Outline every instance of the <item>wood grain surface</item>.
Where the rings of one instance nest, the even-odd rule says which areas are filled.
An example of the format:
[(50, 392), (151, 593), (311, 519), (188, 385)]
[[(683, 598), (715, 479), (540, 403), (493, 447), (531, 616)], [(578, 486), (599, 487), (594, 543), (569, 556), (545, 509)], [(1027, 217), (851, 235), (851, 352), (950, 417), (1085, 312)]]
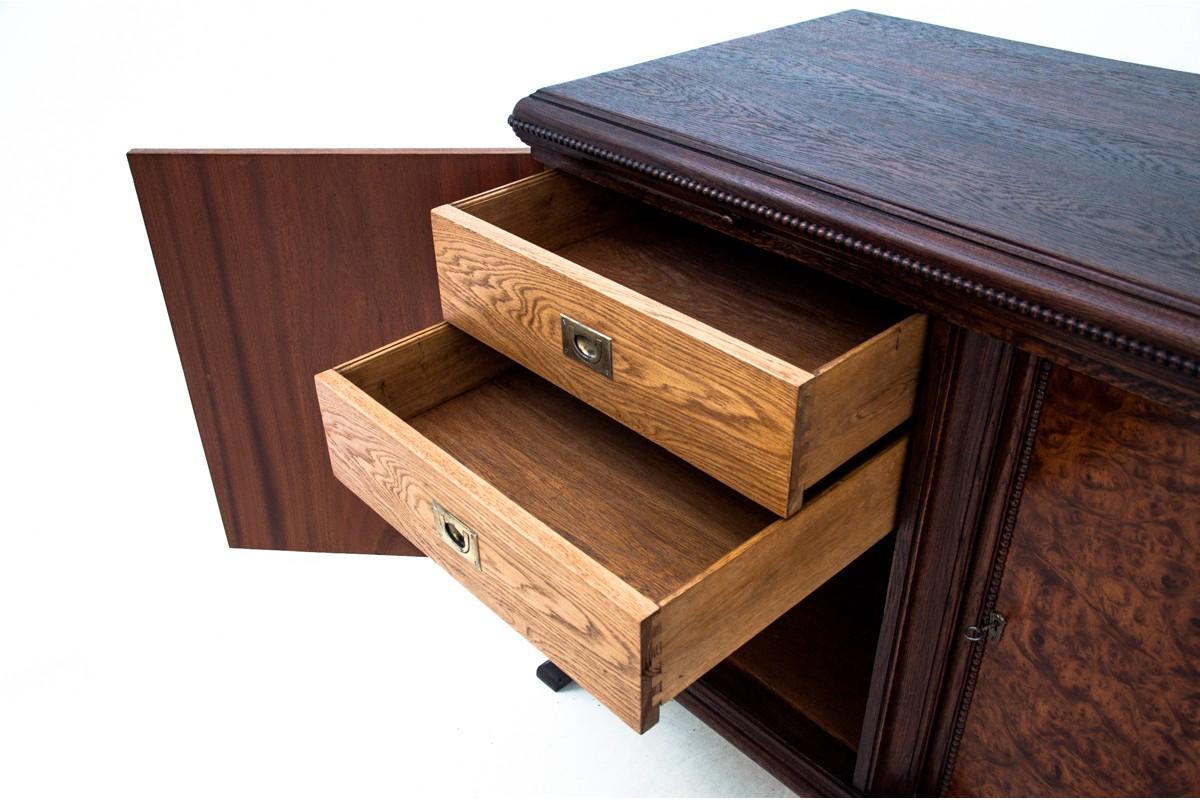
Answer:
[(823, 266), (884, 294), (1020, 345), (1200, 414), (1200, 141), (1200, 77), (1044, 48), (862, 12), (847, 12), (542, 89), (517, 104), (510, 123), (543, 163), (695, 208), (731, 233), (817, 248), (835, 256)]
[[(657, 720), (657, 709), (877, 542), (893, 525), (906, 439), (897, 437), (821, 490), (803, 511), (782, 521), (703, 473), (526, 370), (481, 357), (479, 343), (445, 322), (316, 377), (334, 475), (639, 732)], [(476, 533), (479, 567), (450, 548), (435, 529), (433, 509), (436, 500)], [(448, 377), (428, 386), (413, 378), (440, 370)], [(404, 420), (391, 409), (419, 412)], [(368, 380), (361, 388), (350, 381), (351, 376)]]
[(855, 794), (850, 782), (855, 760), (855, 750), (863, 720), (895, 537), (888, 536), (677, 697), (678, 701), (801, 796), (841, 796)]
[(406, 420), (415, 417), (477, 387), (511, 368), (511, 361), (466, 334), (444, 325), (436, 325), (405, 337), (405, 347), (397, 347), (394, 342), (338, 366), (338, 372), (394, 414)]
[(829, 472), (869, 446), (882, 435), (900, 425), (912, 415), (922, 368), (928, 320), (924, 314), (912, 314), (840, 355), (818, 369), (814, 377), (800, 388), (792, 463), (792, 495), (822, 480)]
[(905, 308), (815, 272), (799, 269), (787, 260), (651, 208), (641, 208), (639, 216), (556, 249), (558, 255), (806, 371), (813, 373), (909, 315)]
[(1200, 301), (1200, 200), (1200, 76), (1068, 53), (875, 14), (848, 12), (542, 89), (547, 99), (597, 110), (604, 117), (659, 130), (796, 181), (818, 179), (871, 203), (923, 220), (935, 220), (1092, 266), (1110, 279), (1130, 281), (1181, 300)]
[(894, 554), (853, 784), (858, 791), (885, 796), (904, 796), (928, 791), (921, 781), (935, 734), (939, 710), (947, 693), (946, 676), (961, 634), (960, 611), (973, 562), (991, 560), (976, 551), (979, 527), (993, 505), (1006, 503), (1008, 497), (994, 485), (1015, 453), (1024, 415), (1009, 411), (1027, 392), (1022, 355), (1004, 343), (935, 319), (931, 323), (923, 384), (910, 438), (910, 453), (898, 517)]
[(1197, 632), (1200, 601), (1200, 422), (1061, 368), (1053, 372), (996, 607), (1008, 620), (1002, 640), (988, 643), (949, 790), (955, 795), (1194, 795), (1200, 788), (1200, 636)]
[[(417, 431), (333, 369), (316, 376), (317, 391), (334, 474), (397, 531), (401, 531), (422, 550), (630, 726), (640, 731), (657, 721), (657, 707), (650, 704), (643, 678), (649, 656), (643, 624), (656, 612), (657, 606)], [(437, 501), (477, 533), (481, 570), (459, 555), (435, 532), (432, 502)], [(425, 350), (431, 338), (466, 339), (444, 323), (433, 332), (425, 331), (376, 353), (375, 358), (411, 365), (414, 350)], [(432, 348), (442, 355), (447, 347)]]
[(714, 564), (685, 587), (663, 601), (657, 623), (661, 638), (661, 682), (657, 702), (669, 700), (852, 562), (893, 529), (907, 440), (901, 437), (823, 491), (796, 516), (776, 522)]
[[(757, 680), (783, 703), (799, 711), (852, 753), (857, 750), (863, 723), (894, 546), (894, 536), (886, 537), (730, 656), (728, 664)], [(849, 771), (844, 776), (849, 784)]]
[(312, 374), (441, 319), (427, 213), (434, 206), (535, 172), (539, 166), (521, 151), (133, 151), (128, 157), (229, 543), (235, 547), (408, 554), (415, 550), (329, 474)]
[(647, 597), (660, 603), (776, 520), (769, 513), (679, 459), (527, 371), (515, 369), (412, 419), (408, 424), (468, 468)]
[[(819, 275), (782, 267), (781, 260), (558, 173), (546, 173), (452, 207), (436, 208), (432, 220), (445, 319), (780, 515), (794, 513), (808, 487), (909, 416), (915, 392), (924, 332), (924, 321), (895, 306)], [(581, 321), (613, 338), (613, 376), (610, 380), (562, 355), (560, 314)], [(605, 193), (620, 212), (604, 214), (609, 226), (599, 227), (591, 210), (602, 206)], [(576, 236), (563, 233), (573, 225), (563, 208), (577, 208), (582, 215)], [(545, 206), (554, 207), (552, 227), (543, 224)], [(521, 232), (523, 237), (491, 223), (494, 218)]]

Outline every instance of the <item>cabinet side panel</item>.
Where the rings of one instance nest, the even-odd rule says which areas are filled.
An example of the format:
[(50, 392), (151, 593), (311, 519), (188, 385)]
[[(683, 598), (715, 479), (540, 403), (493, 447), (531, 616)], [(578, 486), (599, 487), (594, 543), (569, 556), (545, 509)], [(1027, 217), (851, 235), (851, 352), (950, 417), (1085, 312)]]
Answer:
[(1079, 374), (1059, 368), (1051, 376), (1034, 451), (996, 605), (1007, 621), (1002, 639), (987, 644), (948, 789), (949, 794), (997, 796), (1193, 795), (1200, 791), (1200, 637), (1200, 605), (1200, 422)]
[(525, 151), (432, 152), (428, 151), (227, 152), (135, 151), (128, 158), (229, 543), (235, 547), (320, 551), (411, 554), (417, 551), (334, 479), (328, 466), (312, 375), (441, 319), (428, 218), (431, 207), (531, 174), (539, 169)]

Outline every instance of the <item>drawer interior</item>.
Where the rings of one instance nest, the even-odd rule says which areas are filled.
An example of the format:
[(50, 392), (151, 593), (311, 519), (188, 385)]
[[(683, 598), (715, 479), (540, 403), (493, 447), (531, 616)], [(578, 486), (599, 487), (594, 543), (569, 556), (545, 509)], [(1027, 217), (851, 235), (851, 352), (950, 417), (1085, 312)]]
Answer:
[(910, 417), (922, 360), (926, 317), (799, 264), (569, 175), (550, 171), (431, 211), (442, 308), (445, 320), (780, 516), (794, 515), (818, 482)]
[(907, 439), (898, 431), (814, 488), (812, 502), (791, 518), (780, 519), (727, 486), (445, 322), (316, 377), (334, 474), (636, 730), (643, 731), (657, 720), (657, 710), (853, 561), (892, 529)]
[(566, 174), (552, 171), (458, 204), (473, 215), (605, 277), (815, 375), (832, 362), (912, 314), (902, 306), (765, 251)]
[(406, 388), (415, 376), (439, 369), (434, 363), (415, 374), (411, 350), (400, 348), (378, 353), (368, 362), (372, 372), (389, 377), (364, 381), (353, 367), (343, 373), (423, 435), (652, 601), (662, 602), (776, 519), (772, 514), (705, 474), (556, 387), (454, 329), (444, 327), (438, 352), (451, 348), (457, 352), (442, 364), (463, 364), (463, 375), (444, 387), (444, 395), (430, 395), (413, 411)]

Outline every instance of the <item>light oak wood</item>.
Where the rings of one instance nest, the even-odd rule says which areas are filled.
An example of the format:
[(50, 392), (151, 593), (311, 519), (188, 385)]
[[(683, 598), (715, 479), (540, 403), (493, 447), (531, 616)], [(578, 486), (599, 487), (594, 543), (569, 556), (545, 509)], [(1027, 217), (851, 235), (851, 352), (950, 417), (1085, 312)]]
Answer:
[[(894, 443), (820, 493), (805, 510), (783, 521), (691, 466), (502, 356), (487, 357), (470, 337), (443, 323), (316, 377), (333, 472), (347, 486), (635, 730), (644, 731), (657, 720), (659, 706), (705, 670), (710, 669), (892, 528), (903, 442)], [(477, 534), (480, 569), (451, 548), (434, 528), (433, 501), (439, 502)]]
[(907, 440), (901, 438), (817, 496), (801, 513), (776, 522), (711, 567), (689, 585), (663, 601), (655, 624), (662, 652), (661, 681), (653, 701), (665, 703), (867, 550), (892, 529)]
[(557, 250), (605, 230), (630, 217), (637, 208), (631, 200), (614, 196), (601, 188), (566, 179), (562, 173), (550, 171), (537, 174), (540, 179), (530, 186), (531, 190), (514, 194), (509, 183), (481, 193), (454, 204), (462, 210), (480, 217), (515, 236), (538, 244), (545, 249)]
[(798, 492), (820, 480), (831, 471), (868, 446), (883, 433), (892, 429), (911, 417), (923, 358), (928, 318), (921, 313), (907, 317), (820, 368), (814, 378), (802, 388), (798, 409), (792, 475), (794, 491)]
[(398, 416), (405, 418), (415, 416), (473, 388), (512, 367), (511, 361), (469, 336), (448, 326), (439, 325), (416, 332), (404, 340), (404, 346), (386, 345), (340, 366), (338, 372)]
[(776, 517), (718, 482), (526, 370), (517, 368), (408, 421), (413, 428), (456, 458), (460, 462), (640, 592), (653, 599), (669, 596), (772, 522)]
[[(334, 476), (550, 658), (571, 670), (570, 675), (627, 723), (640, 730), (657, 718), (642, 692), (643, 623), (655, 612), (656, 606), (419, 433), (336, 370), (328, 370), (315, 378)], [(434, 529), (432, 506), (435, 499), (474, 529), (478, 538), (482, 571), (447, 546)], [(432, 341), (466, 338), (443, 324), (376, 352), (372, 359), (408, 365), (423, 352), (445, 353), (447, 346), (428, 347)], [(422, 370), (435, 371), (439, 362), (428, 362)], [(364, 369), (362, 359), (350, 366)]]
[[(446, 320), (779, 515), (786, 516), (800, 508), (804, 490), (911, 415), (924, 337), (924, 318), (718, 234), (664, 215), (562, 173), (548, 172), (433, 211), (432, 220), (443, 310)], [(613, 379), (609, 379), (562, 355), (560, 315), (571, 317), (612, 337)]]

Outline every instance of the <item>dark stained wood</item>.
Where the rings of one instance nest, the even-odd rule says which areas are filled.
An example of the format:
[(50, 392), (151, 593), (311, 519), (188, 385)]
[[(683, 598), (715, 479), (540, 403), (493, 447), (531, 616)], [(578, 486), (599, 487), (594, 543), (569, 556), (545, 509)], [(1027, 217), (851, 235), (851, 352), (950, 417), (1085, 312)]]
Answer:
[(407, 421), (416, 430), (646, 596), (660, 602), (775, 520), (775, 516), (611, 419), (522, 368), (516, 367), (488, 382)]
[(916, 412), (896, 538), (896, 548), (854, 782), (857, 788), (874, 794), (907, 795), (918, 789), (945, 688), (944, 683), (958, 632), (958, 617), (981, 529), (996, 498), (995, 482), (1009, 472), (1008, 461), (1020, 428), (1020, 414), (1013, 411), (1029, 391), (1029, 362), (1003, 343), (936, 320), (928, 338), (923, 390)]
[(321, 551), (411, 554), (417, 551), (334, 479), (330, 472), (312, 378), (313, 374), (441, 319), (428, 218), (431, 207), (531, 174), (539, 169), (526, 152), (515, 151), (133, 151), (129, 160), (230, 546)]
[(1200, 423), (1174, 411), (1060, 368), (1051, 377), (1024, 493), (995, 606), (1008, 619), (1003, 639), (987, 645), (951, 778), (944, 787), (956, 795), (1194, 795), (1200, 787), (1200, 716), (1196, 690), (1200, 682), (1200, 594)]
[(982, 627), (995, 607), (996, 594), (1020, 505), (1044, 404), (1046, 384), (1052, 365), (1044, 360), (1020, 358), (1009, 387), (1001, 437), (990, 471), (978, 523), (973, 532), (974, 547), (963, 555), (964, 580), (959, 595), (957, 620), (948, 626), (949, 650), (941, 680), (941, 697), (928, 720), (924, 752), (907, 762), (920, 771), (916, 778), (919, 793), (934, 794), (944, 789), (943, 777), (955, 759), (964, 723), (964, 710), (968, 707), (977, 682), (978, 668), (989, 641), (986, 636), (974, 642), (965, 635), (970, 626)]
[(723, 662), (704, 676), (676, 698), (680, 704), (800, 796), (852, 796), (856, 794), (845, 779), (853, 763), (853, 753), (796, 709), (780, 701), (776, 695), (752, 677)]
[(513, 127), (545, 163), (690, 207), (713, 226), (728, 225), (734, 234), (800, 244), (828, 255), (817, 265), (847, 279), (1096, 375), (1200, 414), (1200, 138), (1200, 77), (1035, 47), (861, 12), (849, 12), (540, 90), (516, 105)]
[(560, 255), (812, 373), (910, 314), (905, 308), (813, 271), (801, 270), (787, 260), (662, 213), (643, 208), (636, 218), (558, 249)]
[(607, 119), (670, 131), (672, 137), (795, 181), (822, 181), (864, 202), (917, 220), (933, 220), (1101, 269), (1111, 280), (1128, 281), (1183, 300), (1199, 300), (1200, 207), (1200, 76), (1085, 56), (863, 12), (847, 12), (543, 89), (538, 94), (549, 101), (598, 110)]

